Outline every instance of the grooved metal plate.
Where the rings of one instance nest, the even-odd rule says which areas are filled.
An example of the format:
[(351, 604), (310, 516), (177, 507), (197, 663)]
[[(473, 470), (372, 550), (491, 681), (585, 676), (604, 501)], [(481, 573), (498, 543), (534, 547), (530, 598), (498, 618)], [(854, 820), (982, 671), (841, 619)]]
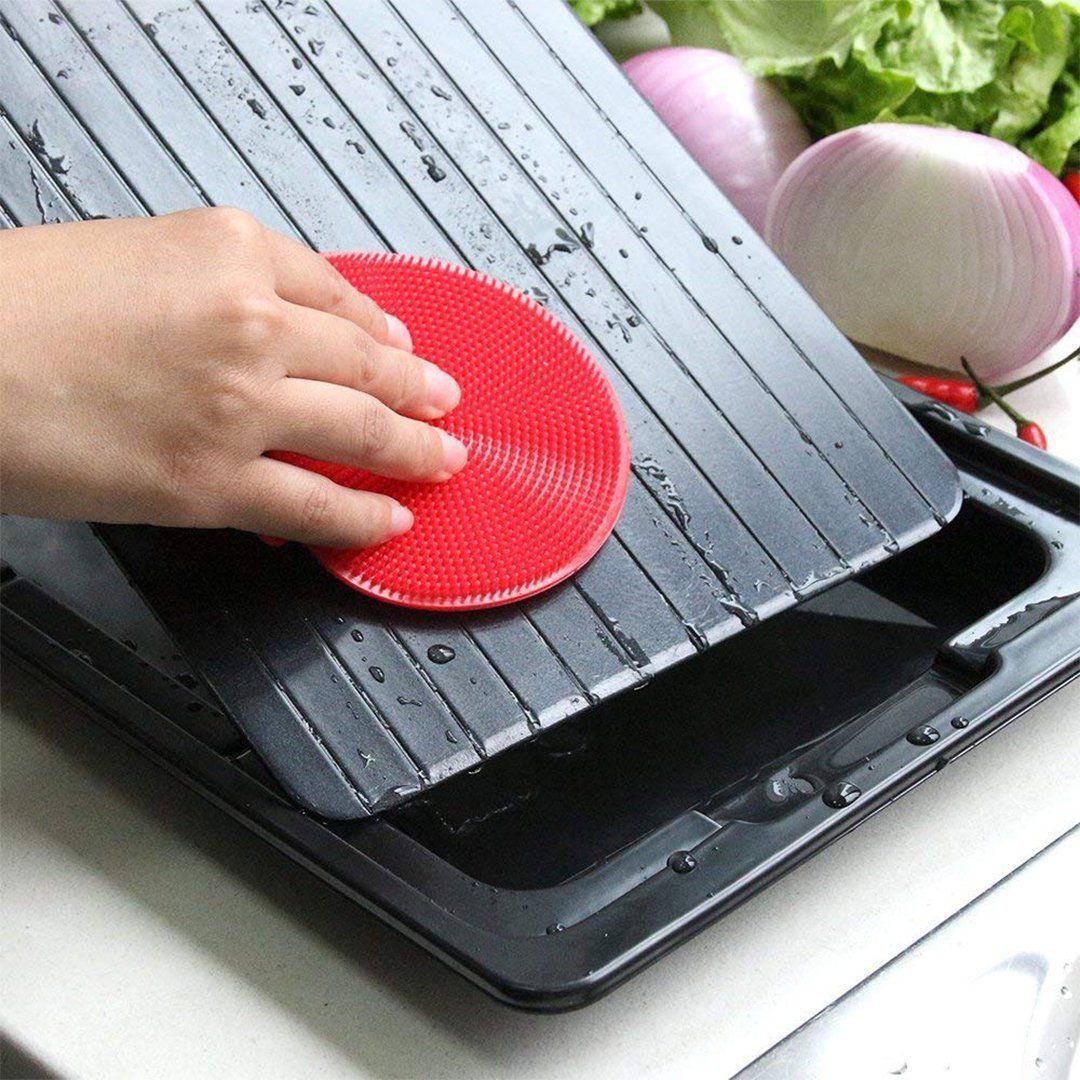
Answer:
[(112, 551), (286, 788), (301, 804), (332, 818), (358, 817), (386, 808), (818, 591), (927, 537), (957, 511), (960, 495), (954, 470), (628, 85), (601, 48), (558, 0), (216, 0), (162, 4), (160, 0), (0, 0), (0, 224), (21, 225), (99, 216), (155, 214), (207, 204), (235, 204), (319, 249), (394, 249), (460, 262), (504, 278), (544, 304), (588, 344), (614, 380), (630, 430), (633, 470), (626, 508), (610, 541), (573, 580), (521, 605), (466, 617), (411, 614), (370, 601), (332, 582), (301, 549), (271, 550), (240, 534), (101, 526)]

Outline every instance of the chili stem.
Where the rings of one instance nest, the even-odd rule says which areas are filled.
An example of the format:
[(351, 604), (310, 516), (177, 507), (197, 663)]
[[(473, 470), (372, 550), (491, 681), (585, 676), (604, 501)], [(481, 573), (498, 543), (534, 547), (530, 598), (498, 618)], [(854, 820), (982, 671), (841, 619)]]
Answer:
[(999, 389), (984, 383), (978, 377), (965, 357), (960, 357), (964, 369), (981, 393), (986, 395), (1006, 413), (1018, 427), (1032, 422), (1024, 417), (1002, 397)]
[(1080, 357), (1080, 346), (1065, 357), (1029, 375), (1011, 382), (993, 387), (999, 394), (1004, 395), (1012, 392), (1041, 378), (1045, 375), (1063, 366), (1069, 362)]

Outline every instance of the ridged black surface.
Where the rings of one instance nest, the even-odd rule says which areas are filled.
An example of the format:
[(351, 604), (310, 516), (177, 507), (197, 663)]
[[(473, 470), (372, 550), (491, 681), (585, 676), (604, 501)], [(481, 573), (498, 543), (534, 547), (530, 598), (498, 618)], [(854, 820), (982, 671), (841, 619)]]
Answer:
[[(464, 619), (413, 616), (372, 603), (331, 582), (302, 551), (269, 551), (247, 537), (133, 528), (104, 529), (113, 550), (257, 748), (298, 801), (330, 817), (357, 817), (397, 802), (731, 634), (931, 534), (958, 507), (959, 491), (953, 469), (643, 104), (592, 38), (556, 0), (389, 0), (178, 3), (0, 0), (0, 225), (157, 213), (206, 204), (234, 204), (321, 249), (391, 248), (462, 262), (506, 279), (541, 301), (589, 344), (614, 379), (630, 428), (634, 471), (627, 506), (611, 541), (573, 581), (523, 605)], [(428, 659), (435, 645), (454, 651), (447, 664)]]

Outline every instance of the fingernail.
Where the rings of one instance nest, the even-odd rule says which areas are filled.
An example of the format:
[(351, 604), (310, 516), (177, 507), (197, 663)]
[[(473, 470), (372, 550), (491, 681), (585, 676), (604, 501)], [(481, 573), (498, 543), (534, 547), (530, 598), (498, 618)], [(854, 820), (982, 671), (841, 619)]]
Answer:
[(404, 323), (399, 319), (387, 313), (385, 316), (387, 324), (387, 333), (388, 345), (412, 353), (413, 347), (411, 335)]
[(401, 535), (411, 529), (414, 524), (414, 515), (408, 508), (396, 502), (392, 507), (390, 529), (388, 539)]
[(461, 398), (461, 389), (457, 382), (450, 375), (433, 364), (428, 364), (425, 370), (426, 394), (426, 403), (441, 414), (449, 412), (457, 406)]
[(463, 443), (446, 432), (440, 430), (439, 434), (443, 444), (443, 461), (448, 474), (446, 479), (460, 471), (466, 463), (468, 456), (468, 451)]

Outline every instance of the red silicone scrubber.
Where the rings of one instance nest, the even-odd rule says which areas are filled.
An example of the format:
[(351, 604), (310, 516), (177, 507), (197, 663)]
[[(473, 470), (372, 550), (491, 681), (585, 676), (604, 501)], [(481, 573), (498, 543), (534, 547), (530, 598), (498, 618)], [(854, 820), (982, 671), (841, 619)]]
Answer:
[(328, 255), (329, 260), (354, 286), (404, 322), (412, 334), (415, 352), (452, 374), (462, 387), (462, 403), (438, 424), (462, 440), (470, 451), (469, 463), (445, 484), (423, 484), (389, 480), (360, 470), (282, 454), (284, 458), (321, 472), (340, 484), (389, 494), (414, 511), (416, 525), (407, 533), (370, 550), (312, 549), (326, 568), (355, 589), (391, 603), (422, 609), (468, 610), (497, 606), (532, 596), (569, 577), (594, 555), (612, 531), (626, 495), (629, 471), (629, 444), (622, 413), (607, 377), (581, 343), (542, 307), (503, 282), (457, 266), (412, 256), (358, 253)]

